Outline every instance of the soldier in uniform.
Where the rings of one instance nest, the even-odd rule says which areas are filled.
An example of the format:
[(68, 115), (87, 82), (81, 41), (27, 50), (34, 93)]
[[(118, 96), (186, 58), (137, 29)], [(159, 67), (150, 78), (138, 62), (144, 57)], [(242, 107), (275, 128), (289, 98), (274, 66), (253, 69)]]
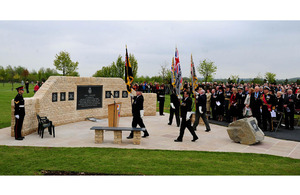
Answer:
[[(136, 91), (136, 95), (138, 96), (134, 96), (132, 106), (132, 115), (133, 113), (132, 127), (135, 128), (136, 128), (138, 124), (141, 128), (145, 128), (145, 126), (143, 122), (144, 111), (143, 107), (144, 99), (141, 91)], [(150, 135), (149, 134), (146, 129), (144, 132), (144, 136), (141, 136), (144, 138)], [(130, 135), (126, 138), (128, 139), (132, 139), (133, 137), (133, 131), (131, 131)]]
[(198, 127), (200, 116), (204, 122), (205, 126), (206, 126), (206, 130), (204, 131), (209, 132), (211, 130), (206, 116), (206, 97), (204, 89), (198, 88), (198, 92), (199, 94), (196, 99), (196, 112), (195, 121), (193, 125), (194, 132), (196, 130), (197, 125)]
[(15, 140), (23, 140), (24, 138), (21, 134), (22, 127), (25, 115), (25, 109), (24, 105), (25, 103), (23, 97), (24, 90), (23, 86), (17, 88), (15, 89), (19, 92), (18, 93), (14, 99), (15, 109), (14, 115), (15, 117), (15, 125), (14, 130), (15, 136)]
[(260, 98), (261, 94), (260, 92), (260, 88), (257, 86), (256, 85), (255, 90), (251, 95), (250, 100), (250, 109), (251, 107), (253, 117), (255, 117), (257, 119), (258, 125), (259, 126), (261, 127), (261, 113), (260, 109), (262, 105), (262, 102)]
[(293, 130), (294, 128), (294, 120), (295, 106), (296, 98), (291, 89), (288, 89), (288, 93), (285, 98), (284, 100), (285, 116), (285, 128)]
[(227, 85), (226, 90), (224, 94), (225, 96), (224, 105), (225, 109), (226, 121), (229, 122), (230, 122), (230, 111), (229, 113), (230, 100), (232, 93), (230, 90), (230, 87), (228, 86)]
[(175, 92), (175, 88), (174, 90), (173, 88), (172, 93), (170, 96), (170, 112), (169, 121), (168, 125), (171, 125), (172, 124), (174, 113), (175, 115), (177, 127), (181, 126), (180, 125), (179, 111), (180, 101), (177, 96)]
[(267, 127), (267, 121), (269, 124), (269, 130), (271, 131), (273, 131), (272, 123), (271, 118), (271, 113), (272, 109), (276, 109), (275, 108), (274, 96), (270, 94), (269, 93), (269, 87), (265, 86), (264, 88), (264, 92), (260, 97), (262, 104), (262, 114), (263, 130), (266, 131), (268, 130)]
[(192, 100), (189, 96), (189, 92), (187, 91), (184, 92), (184, 97), (181, 104), (181, 114), (182, 120), (180, 129), (180, 133), (177, 139), (173, 140), (176, 142), (182, 142), (183, 137), (185, 129), (185, 128), (189, 128), (188, 129), (192, 135), (193, 136), (193, 140), (190, 141), (195, 142), (198, 138), (198, 136), (196, 135), (194, 130), (192, 126), (191, 127), (191, 122)]
[(159, 103), (159, 108), (160, 116), (164, 116), (164, 110), (165, 94), (164, 85), (161, 85), (160, 88), (157, 93), (157, 99)]
[(217, 112), (216, 114), (216, 105), (217, 93), (215, 89), (212, 89), (211, 96), (211, 101), (212, 115), (212, 119), (215, 120), (216, 120), (217, 117), (216, 116)]
[(246, 96), (243, 92), (243, 88), (241, 87), (238, 88), (238, 93), (236, 97), (237, 103), (238, 119), (244, 118), (243, 117), (243, 110), (245, 106), (244, 101), (245, 103)]

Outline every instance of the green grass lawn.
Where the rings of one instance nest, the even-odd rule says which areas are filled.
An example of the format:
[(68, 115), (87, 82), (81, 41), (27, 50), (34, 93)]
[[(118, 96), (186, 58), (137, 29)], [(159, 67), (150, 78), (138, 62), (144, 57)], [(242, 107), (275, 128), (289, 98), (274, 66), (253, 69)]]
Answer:
[(183, 151), (149, 150), (135, 149), (94, 148), (69, 148), (35, 147), (16, 147), (0, 146), (0, 175), (40, 175), (42, 170), (82, 172), (94, 174), (123, 175), (300, 175), (300, 160), (263, 154), (257, 154), (217, 152)]
[[(21, 84), (19, 83), (14, 83), (14, 87), (12, 91), (12, 85), (9, 83), (0, 83), (0, 129), (5, 127), (9, 127), (11, 123), (11, 100), (14, 99), (17, 94), (17, 90), (16, 92), (15, 88), (21, 86)], [(34, 85), (29, 84), (29, 94), (26, 93), (26, 88), (23, 95), (23, 97), (31, 97), (34, 95), (33, 91)]]

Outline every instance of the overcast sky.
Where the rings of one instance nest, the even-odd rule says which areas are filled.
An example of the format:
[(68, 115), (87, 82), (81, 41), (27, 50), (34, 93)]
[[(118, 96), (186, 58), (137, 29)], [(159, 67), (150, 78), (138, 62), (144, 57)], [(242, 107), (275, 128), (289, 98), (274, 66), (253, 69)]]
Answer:
[(42, 67), (48, 68), (54, 68), (53, 62), (55, 55), (64, 50), (70, 53), (72, 61), (79, 61), (79, 72), (81, 76), (91, 76), (104, 66), (110, 65), (121, 54), (124, 60), (126, 43), (129, 52), (135, 55), (139, 65), (138, 76), (152, 76), (157, 75), (162, 65), (170, 66), (176, 45), (178, 47), (183, 76), (190, 76), (190, 57), (193, 53), (194, 64), (198, 67), (200, 60), (207, 59), (214, 62), (218, 69), (215, 78), (227, 78), (231, 75), (238, 75), (243, 78), (256, 77), (259, 73), (262, 77), (266, 72), (272, 72), (276, 74), (278, 79), (282, 79), (300, 76), (300, 21), (294, 21), (0, 21), (0, 65), (24, 66), (31, 70), (37, 70)]

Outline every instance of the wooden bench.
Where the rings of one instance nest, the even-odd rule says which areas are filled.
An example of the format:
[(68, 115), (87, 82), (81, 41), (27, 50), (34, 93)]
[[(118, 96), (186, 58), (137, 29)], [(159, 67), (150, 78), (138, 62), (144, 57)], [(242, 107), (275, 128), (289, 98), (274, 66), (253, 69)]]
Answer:
[(98, 126), (94, 126), (89, 129), (91, 130), (95, 130), (95, 143), (103, 143), (104, 135), (104, 130), (109, 131), (114, 131), (114, 143), (119, 144), (123, 143), (122, 142), (122, 131), (133, 131), (133, 144), (138, 145), (140, 145), (141, 135), (141, 131), (145, 131), (147, 129), (143, 128), (139, 128), (125, 127), (106, 127)]

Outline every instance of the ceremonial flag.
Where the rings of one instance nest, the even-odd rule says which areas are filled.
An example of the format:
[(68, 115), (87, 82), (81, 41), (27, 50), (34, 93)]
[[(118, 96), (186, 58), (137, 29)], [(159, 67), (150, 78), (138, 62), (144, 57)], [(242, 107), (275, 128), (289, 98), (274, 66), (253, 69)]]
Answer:
[(131, 91), (132, 93), (132, 89), (131, 85), (134, 79), (133, 77), (132, 68), (130, 64), (130, 62), (128, 56), (127, 47), (126, 45), (126, 49), (125, 64), (125, 82), (127, 86), (127, 91), (130, 95)]
[(177, 48), (176, 46), (175, 55), (175, 64), (174, 68), (175, 78), (175, 86), (176, 92), (178, 96), (180, 95), (180, 91), (182, 87), (182, 80), (183, 82), (182, 76), (180, 64), (179, 57), (179, 53), (177, 49)]
[(175, 79), (174, 66), (174, 56), (172, 59), (171, 72), (171, 80), (173, 88), (175, 88)]
[(195, 91), (197, 87), (197, 78), (194, 64), (193, 59), (191, 54), (191, 75), (192, 89), (195, 96)]

